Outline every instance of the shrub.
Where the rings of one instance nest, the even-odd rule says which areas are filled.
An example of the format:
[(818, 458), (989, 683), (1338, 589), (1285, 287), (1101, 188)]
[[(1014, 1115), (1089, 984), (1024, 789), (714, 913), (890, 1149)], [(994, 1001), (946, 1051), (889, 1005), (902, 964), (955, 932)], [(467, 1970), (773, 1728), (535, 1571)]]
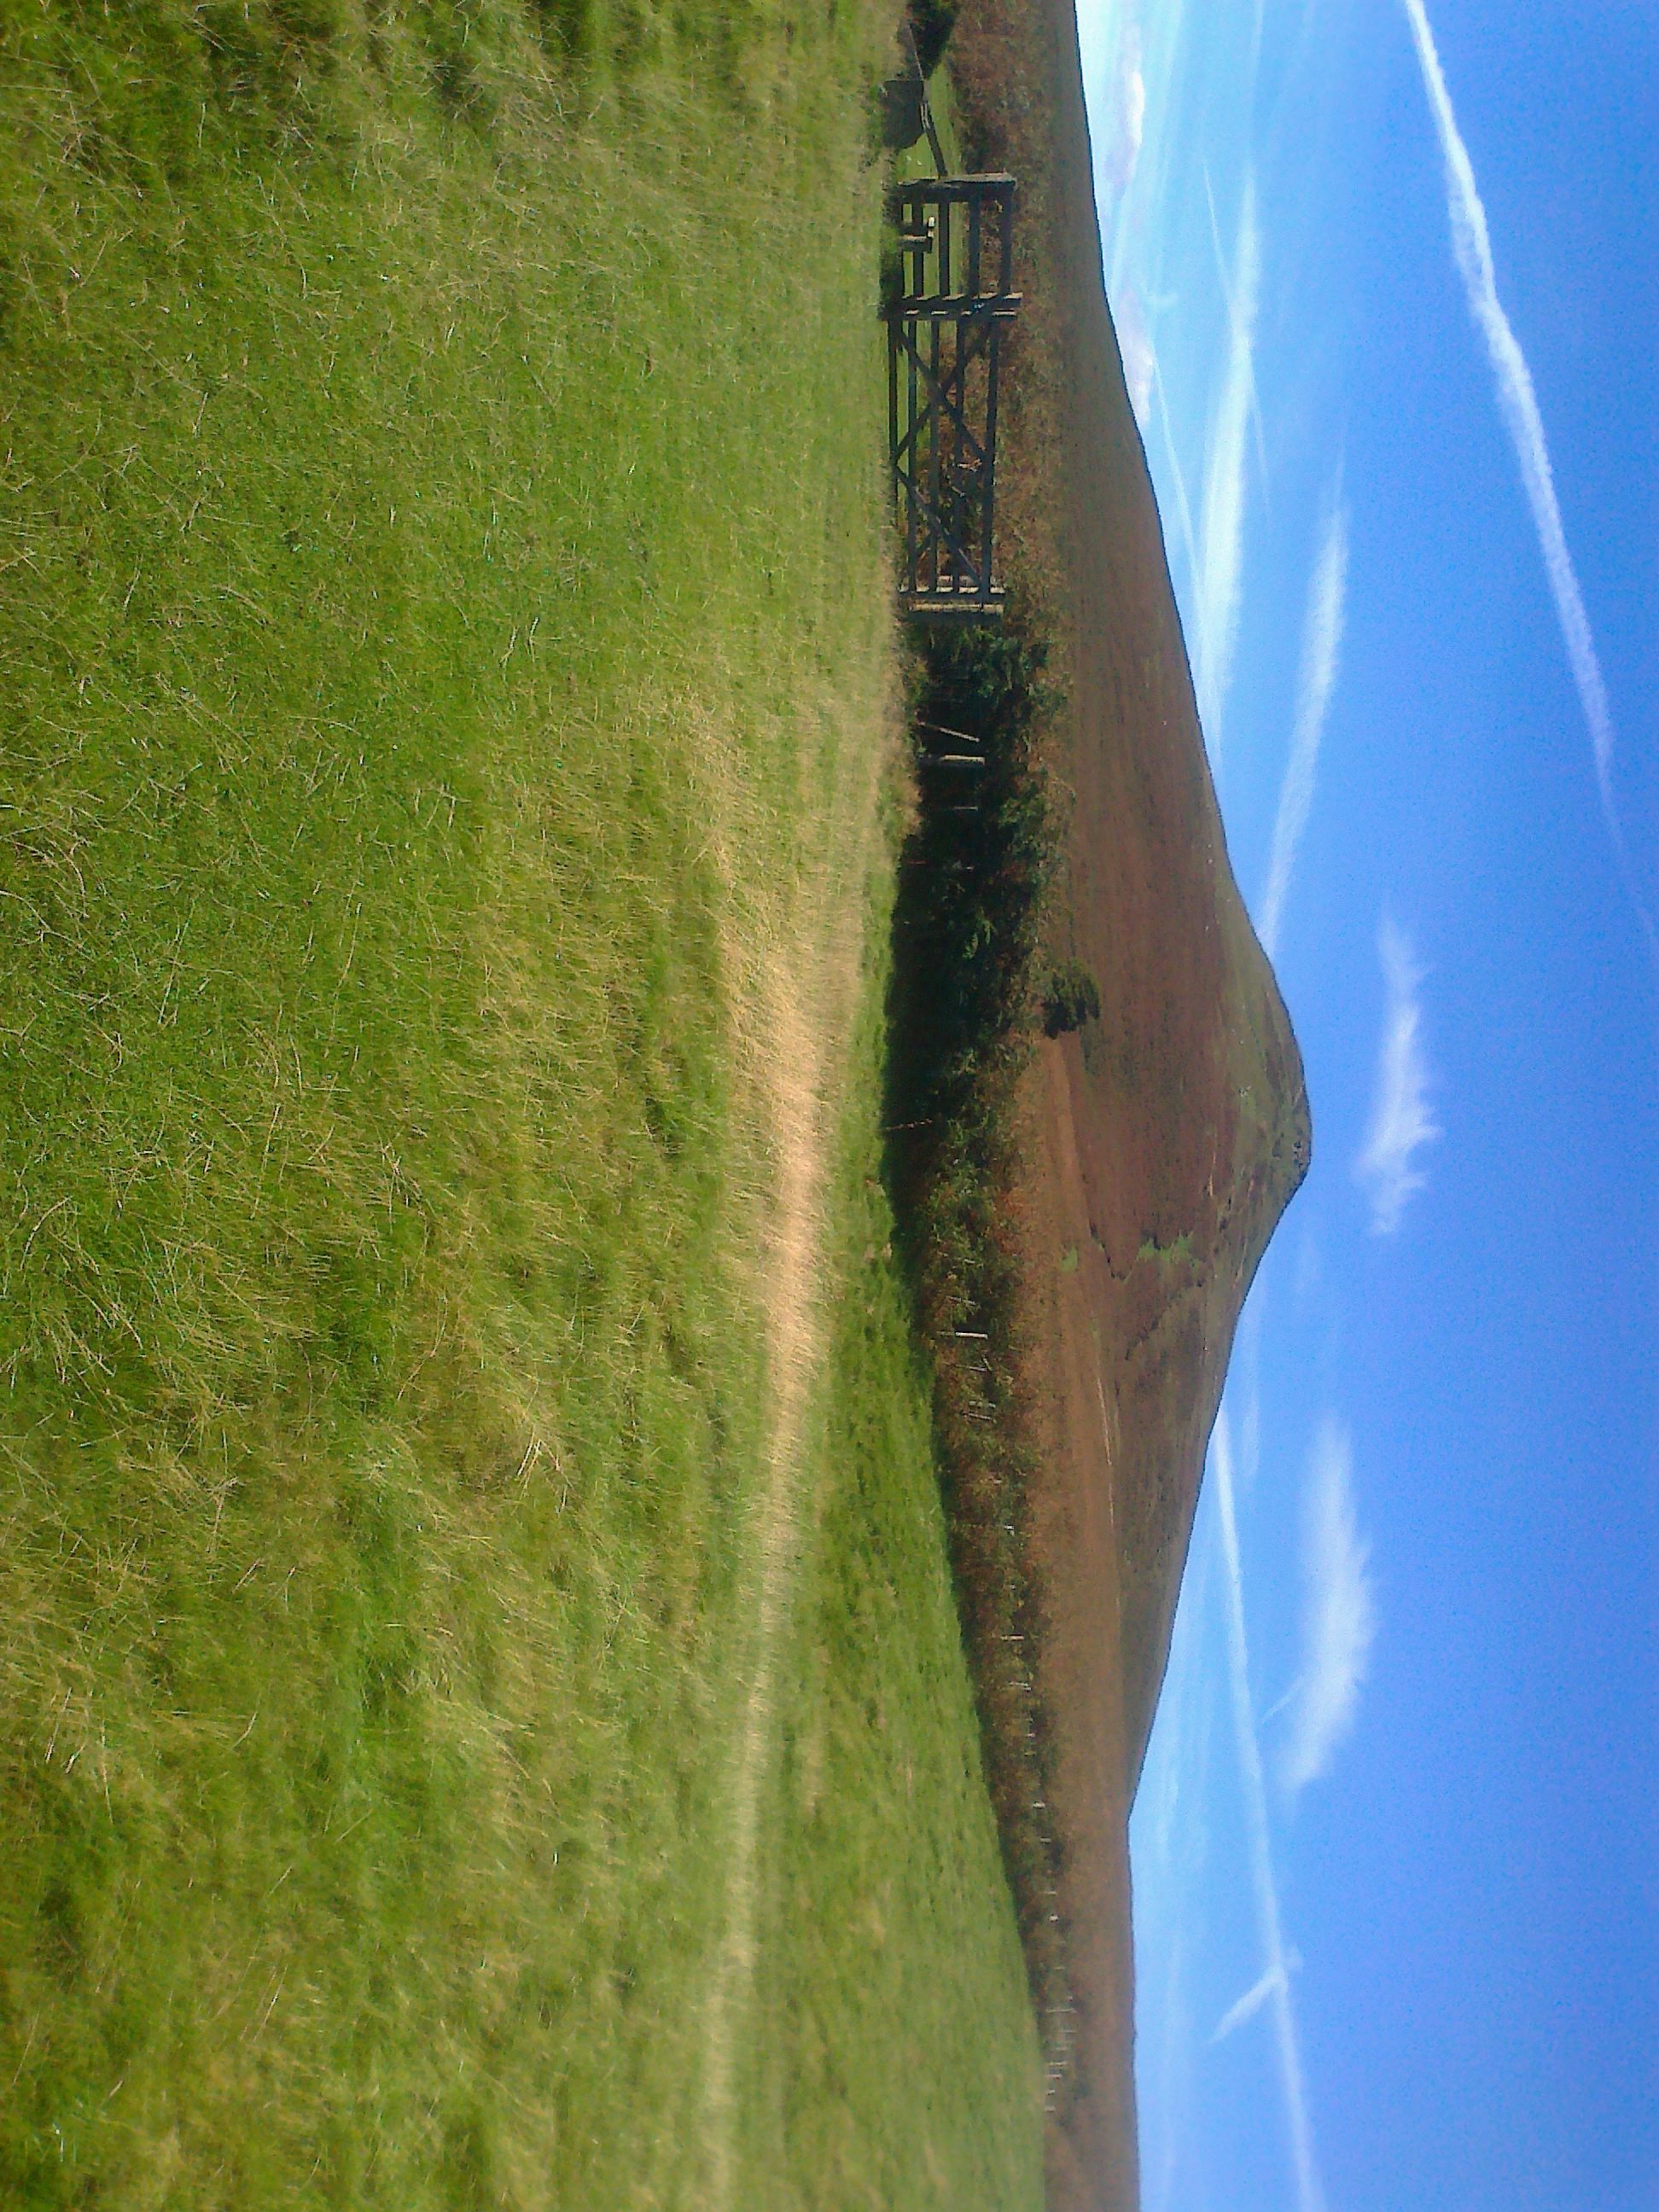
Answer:
[(953, 29), (957, 9), (956, 0), (911, 0), (908, 12), (910, 30), (923, 77), (930, 76), (940, 60)]
[(1043, 1032), (1051, 1038), (1080, 1029), (1086, 1019), (1097, 1019), (1102, 1010), (1098, 986), (1092, 974), (1074, 958), (1051, 969), (1042, 998)]
[(1046, 2023), (1065, 2017), (1069, 1990), (1063, 1931), (1054, 1914), (1057, 1847), (1048, 1826), (1049, 1734), (1033, 1678), (1042, 1607), (1027, 1545), (1026, 1494), (1035, 1465), (1033, 1396), (1023, 1309), (1017, 1087), (1030, 1055), (1042, 906), (1058, 854), (1037, 735), (1049, 703), (1046, 641), (1017, 614), (1002, 625), (931, 632), (918, 647), (913, 674), (913, 738), (921, 805), (902, 856), (890, 1018), (889, 1172), (900, 1237), (933, 1366), (935, 1435), (957, 1602), (975, 1683), (985, 1766), (1036, 2008)]

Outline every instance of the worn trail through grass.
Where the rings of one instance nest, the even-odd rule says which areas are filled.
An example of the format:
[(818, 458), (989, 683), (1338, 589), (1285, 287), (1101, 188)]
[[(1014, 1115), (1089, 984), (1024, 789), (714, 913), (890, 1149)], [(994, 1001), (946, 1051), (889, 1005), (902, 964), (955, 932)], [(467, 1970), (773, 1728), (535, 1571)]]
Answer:
[(748, 1541), (742, 1601), (751, 1611), (747, 1686), (732, 1766), (724, 1929), (709, 1997), (704, 2066), (704, 2123), (708, 2139), (711, 2203), (720, 2212), (732, 2203), (735, 2148), (734, 2041), (747, 2027), (756, 1967), (757, 1871), (767, 1777), (777, 1758), (780, 1673), (802, 1538), (802, 1505), (807, 1486), (805, 1411), (825, 1353), (825, 1196), (862, 961), (866, 880), (873, 857), (878, 744), (867, 741), (844, 748), (836, 799), (789, 937), (792, 949), (765, 962), (750, 1024), (739, 1021), (740, 1051), (762, 1090), (775, 1172), (763, 1266), (767, 1402), (763, 1482)]

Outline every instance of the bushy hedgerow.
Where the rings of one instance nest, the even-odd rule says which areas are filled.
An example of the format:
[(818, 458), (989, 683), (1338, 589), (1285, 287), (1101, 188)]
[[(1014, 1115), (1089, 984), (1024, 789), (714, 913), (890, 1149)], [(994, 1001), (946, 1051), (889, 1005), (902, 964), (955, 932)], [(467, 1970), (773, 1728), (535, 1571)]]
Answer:
[(930, 76), (941, 58), (954, 27), (957, 0), (909, 0), (908, 13), (909, 27), (923, 76)]
[(1018, 1085), (1032, 1048), (1043, 902), (1055, 869), (1059, 842), (1038, 738), (1050, 697), (1045, 641), (1017, 616), (1006, 623), (926, 632), (915, 653), (912, 737), (920, 804), (902, 856), (890, 1020), (889, 1115), (891, 1180), (921, 1328), (933, 1360), (936, 1437), (957, 1591), (979, 1709), (984, 1759), (1035, 1996), (1044, 2020), (1061, 2018), (1067, 1990), (1063, 1932), (1055, 1911), (1057, 1854), (1046, 1810), (1049, 1742), (1033, 1674), (1041, 1601), (1029, 1553), (1026, 1501), (1033, 1466), (1033, 1396), (1023, 1291)]
[(1051, 1038), (1080, 1030), (1086, 1020), (1098, 1018), (1102, 1008), (1098, 986), (1092, 974), (1079, 962), (1072, 958), (1050, 970), (1041, 997), (1044, 1033)]

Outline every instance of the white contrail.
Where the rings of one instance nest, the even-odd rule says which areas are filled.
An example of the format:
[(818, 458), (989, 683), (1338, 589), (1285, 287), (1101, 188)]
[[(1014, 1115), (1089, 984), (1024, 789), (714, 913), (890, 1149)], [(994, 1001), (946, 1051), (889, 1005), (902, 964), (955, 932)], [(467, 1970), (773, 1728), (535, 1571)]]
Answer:
[(1161, 428), (1170, 469), (1188, 576), (1194, 592), (1197, 587), (1199, 563), (1190, 507), (1178, 450), (1171, 430), (1165, 386), (1155, 351), (1152, 356), (1153, 388), (1158, 400)]
[(1565, 534), (1546, 438), (1530, 370), (1498, 295), (1489, 228), (1467, 148), (1460, 134), (1423, 0), (1402, 0), (1413, 35), (1444, 161), (1452, 244), (1474, 321), (1485, 339), (1494, 374), (1499, 408), (1518, 460), (1573, 678), (1590, 736), (1601, 807), (1625, 883), (1656, 958), (1659, 960), (1659, 933), (1637, 887), (1613, 787), (1613, 732), (1607, 692), (1588, 617)]
[(1267, 1966), (1263, 1979), (1271, 1984), (1263, 1999), (1271, 2004), (1284, 2087), (1299, 2212), (1323, 2212), (1324, 2198), (1316, 2164), (1298, 2040), (1291, 1996), (1277, 1883), (1273, 1863), (1264, 1773), (1252, 1710), (1234, 1491), (1230, 1422), (1224, 1404), (1215, 1425), (1212, 1460), (1225, 1567), (1230, 1680), (1255, 1886)]
[(1426, 1186), (1426, 1176), (1417, 1163), (1419, 1152), (1442, 1135), (1429, 1105), (1430, 1074), (1421, 1041), (1422, 1021), (1419, 992), (1424, 974), (1414, 961), (1410, 943), (1386, 913), (1379, 924), (1378, 949), (1385, 981), (1386, 1005), (1371, 1115), (1364, 1147), (1354, 1165), (1355, 1177), (1370, 1195), (1372, 1234), (1389, 1237), (1397, 1231), (1407, 1200)]
[(1225, 2013), (1211, 2036), (1211, 2045), (1218, 2044), (1253, 2017), (1264, 2003), (1281, 1988), (1285, 1979), (1283, 1968), (1273, 1964), (1262, 1975)]
[(1230, 325), (1228, 358), (1214, 411), (1206, 452), (1199, 538), (1200, 561), (1194, 589), (1195, 639), (1194, 679), (1202, 729), (1213, 768), (1220, 757), (1222, 712), (1230, 679), (1239, 623), (1245, 495), (1245, 453), (1254, 388), (1253, 346), (1260, 274), (1260, 248), (1253, 177), (1247, 172), (1242, 198), (1234, 270), (1225, 296)]
[[(1269, 501), (1270, 482), (1267, 467), (1265, 433), (1261, 410), (1259, 389), (1255, 377), (1253, 328), (1255, 308), (1255, 287), (1259, 281), (1259, 269), (1253, 260), (1249, 271), (1253, 289), (1249, 296), (1251, 350), (1249, 364), (1249, 406), (1261, 484), (1265, 501)], [(1212, 184), (1206, 164), (1201, 169), (1218, 279), (1231, 328), (1238, 320), (1233, 286), (1230, 281), (1221, 244)], [(1247, 172), (1246, 185), (1252, 191), (1251, 212), (1254, 220), (1253, 177)]]
[(1283, 1765), (1285, 1787), (1292, 1796), (1328, 1770), (1336, 1747), (1352, 1725), (1376, 1630), (1376, 1601), (1367, 1568), (1370, 1547), (1360, 1534), (1353, 1504), (1352, 1445), (1346, 1428), (1333, 1417), (1326, 1417), (1316, 1431), (1310, 1454), (1304, 1530), (1304, 1664)]
[(1311, 808), (1320, 745), (1336, 672), (1344, 623), (1348, 544), (1346, 511), (1339, 501), (1334, 503), (1310, 583), (1305, 618), (1291, 742), (1273, 829), (1267, 887), (1261, 908), (1261, 941), (1270, 959), (1277, 957), (1279, 935), (1296, 854)]

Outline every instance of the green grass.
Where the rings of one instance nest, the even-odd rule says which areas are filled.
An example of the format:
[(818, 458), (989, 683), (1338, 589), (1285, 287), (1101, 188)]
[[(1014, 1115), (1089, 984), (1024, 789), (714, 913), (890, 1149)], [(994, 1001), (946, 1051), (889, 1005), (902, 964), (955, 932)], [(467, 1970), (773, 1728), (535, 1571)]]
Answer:
[(883, 990), (866, 988), (836, 1216), (841, 1236), (812, 1541), (797, 1605), (780, 1776), (779, 1844), (763, 1923), (769, 1968), (759, 2000), (752, 2130), (756, 2203), (840, 2212), (848, 2205), (1039, 2208), (1042, 2202), (1040, 2054), (978, 1749), (933, 1464), (930, 1373), (892, 1247), (894, 1223), (878, 1175)]
[[(879, 193), (865, 115), (888, 23), (847, 7), (174, 6), (90, 11), (0, 0), (0, 2200), (27, 2206), (665, 2206), (703, 2200), (702, 2021), (724, 1916), (731, 1747), (745, 1692), (745, 1556), (764, 1457), (767, 1392), (760, 1243), (775, 1167), (754, 1012), (768, 962), (799, 960), (828, 854), (862, 900), (857, 812), (891, 693), (874, 295)], [(791, 1620), (787, 1753), (816, 1741), (820, 1782), (768, 1796), (775, 1899), (742, 2030), (740, 2202), (846, 2203), (840, 2175), (919, 2203), (1033, 2203), (1039, 2171), (1032, 2032), (982, 1787), (903, 1312), (868, 1191), (848, 1165), (827, 1233), (845, 1261), (807, 1486), (821, 1504)], [(849, 1088), (849, 1160), (873, 1159), (873, 978)]]
[[(916, 660), (912, 747), (924, 798), (902, 854), (896, 909), (887, 1087), (891, 1183), (917, 1311), (931, 1359), (935, 1440), (958, 1607), (973, 1674), (983, 1757), (1034, 1997), (1053, 2033), (1047, 2056), (1055, 2080), (1067, 2063), (1066, 2020), (1073, 2000), (1065, 1924), (1056, 1909), (1060, 1844), (1049, 1828), (1054, 1723), (1032, 1662), (1048, 1628), (1042, 1563), (1031, 1547), (1030, 1495), (1041, 1456), (1025, 1232), (1021, 1082), (1038, 1031), (1041, 934), (1058, 863), (1058, 822), (1040, 741), (1056, 696), (1044, 673), (1049, 649), (1030, 605), (1018, 596), (1006, 621), (994, 627), (932, 632)], [(927, 764), (941, 730), (957, 732), (981, 755), (971, 808), (959, 807), (960, 783)]]
[[(948, 174), (961, 174), (966, 167), (954, 92), (947, 66), (942, 63), (927, 80), (927, 99)], [(931, 147), (925, 134), (910, 147), (898, 151), (893, 157), (893, 177), (897, 180), (932, 179), (936, 172)], [(906, 49), (905, 68), (911, 67)]]

